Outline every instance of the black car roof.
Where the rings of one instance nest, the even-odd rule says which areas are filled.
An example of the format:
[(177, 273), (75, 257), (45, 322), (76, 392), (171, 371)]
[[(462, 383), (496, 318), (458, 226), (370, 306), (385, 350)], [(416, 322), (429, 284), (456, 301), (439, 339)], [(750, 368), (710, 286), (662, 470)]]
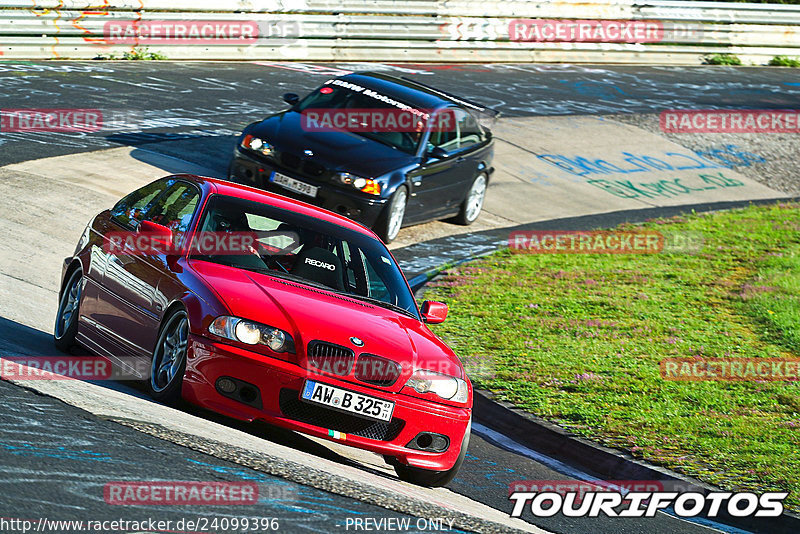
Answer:
[(463, 107), (456, 97), (451, 96), (407, 79), (403, 79), (377, 72), (359, 72), (345, 75), (337, 78), (360, 85), (398, 99), (418, 109), (437, 109), (454, 104)]

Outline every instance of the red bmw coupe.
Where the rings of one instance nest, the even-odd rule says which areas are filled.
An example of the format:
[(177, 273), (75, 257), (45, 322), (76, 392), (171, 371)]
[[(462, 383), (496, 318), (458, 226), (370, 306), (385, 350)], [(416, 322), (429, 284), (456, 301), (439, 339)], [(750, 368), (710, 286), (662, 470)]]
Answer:
[(346, 218), (307, 204), (230, 182), (188, 175), (174, 175), (153, 182), (121, 199), (114, 207), (97, 215), (86, 228), (72, 257), (65, 259), (54, 337), (57, 348), (68, 351), (75, 344), (114, 361), (132, 357), (151, 361), (147, 385), (153, 397), (166, 402), (182, 399), (245, 422), (257, 420), (382, 454), (403, 480), (427, 486), (441, 486), (452, 480), (463, 461), (471, 431), (472, 387), (457, 356), (424, 324), (444, 321), (448, 310), (445, 304), (425, 301), (420, 309), (395, 259), (373, 232)]

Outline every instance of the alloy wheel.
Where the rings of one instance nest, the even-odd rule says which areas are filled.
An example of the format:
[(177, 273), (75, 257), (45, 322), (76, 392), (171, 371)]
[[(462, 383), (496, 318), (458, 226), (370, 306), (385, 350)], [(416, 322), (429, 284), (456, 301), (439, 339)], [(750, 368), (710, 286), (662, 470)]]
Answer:
[(475, 180), (469, 192), (466, 205), (465, 218), (470, 222), (474, 221), (480, 213), (483, 205), (487, 186), (485, 175), (480, 175)]
[(406, 206), (407, 194), (405, 189), (400, 188), (395, 194), (393, 198), (389, 218), (387, 236), (390, 240), (394, 239), (398, 234), (402, 225)]
[(70, 278), (67, 286), (64, 290), (59, 306), (54, 334), (57, 339), (61, 339), (74, 323), (77, 319), (77, 313), (82, 292), (82, 275), (79, 269)]
[(163, 331), (153, 359), (151, 370), (151, 387), (156, 394), (162, 392), (170, 386), (181, 369), (186, 356), (188, 341), (188, 318), (184, 312), (178, 312), (170, 318)]

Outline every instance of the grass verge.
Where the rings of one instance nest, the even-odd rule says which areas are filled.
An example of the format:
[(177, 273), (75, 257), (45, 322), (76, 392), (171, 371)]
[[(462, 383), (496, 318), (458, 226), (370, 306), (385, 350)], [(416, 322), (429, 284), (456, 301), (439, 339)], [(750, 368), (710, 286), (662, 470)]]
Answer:
[(665, 357), (714, 357), (797, 358), (800, 353), (800, 204), (792, 203), (651, 221), (642, 226), (649, 229), (702, 233), (705, 246), (698, 254), (523, 254), (506, 250), (450, 270), (430, 284), (425, 298), (448, 301), (452, 315), (434, 330), (449, 343), (470, 368), (473, 364), (485, 369), (487, 357), (492, 361), (492, 372), (473, 375), (473, 382), (522, 408), (604, 444), (630, 451), (633, 455), (727, 489), (762, 491), (788, 490), (787, 509), (800, 509), (800, 382), (741, 381), (737, 382), (679, 382), (662, 379), (659, 364)]
[(738, 66), (742, 65), (741, 59), (736, 55), (728, 53), (716, 53), (712, 54), (708, 54), (702, 57), (702, 63), (708, 65)]
[(800, 67), (800, 59), (796, 58), (792, 58), (785, 56), (774, 56), (768, 63), (769, 66), (773, 66), (790, 67), (796, 68)]

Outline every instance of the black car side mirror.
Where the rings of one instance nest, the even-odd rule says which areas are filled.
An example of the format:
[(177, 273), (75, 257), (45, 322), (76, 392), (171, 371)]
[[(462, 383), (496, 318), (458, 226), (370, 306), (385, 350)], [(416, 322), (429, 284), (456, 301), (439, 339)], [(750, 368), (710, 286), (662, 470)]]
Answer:
[(293, 106), (297, 104), (300, 100), (299, 95), (298, 95), (294, 93), (285, 93), (282, 97), (285, 102)]
[(427, 155), (439, 159), (445, 159), (449, 157), (449, 153), (440, 147), (436, 146), (428, 151)]

